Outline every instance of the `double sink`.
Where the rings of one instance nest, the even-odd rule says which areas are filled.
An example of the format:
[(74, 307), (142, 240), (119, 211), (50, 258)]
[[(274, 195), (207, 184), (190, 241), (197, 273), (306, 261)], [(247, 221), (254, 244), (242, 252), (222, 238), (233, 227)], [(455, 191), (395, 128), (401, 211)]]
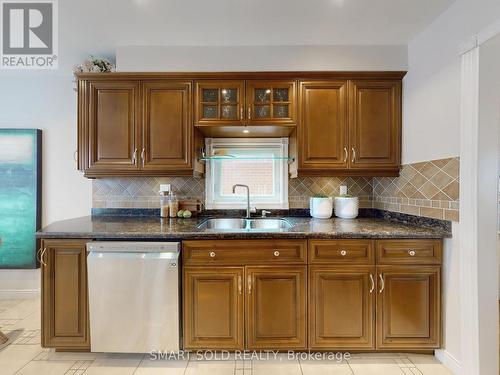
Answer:
[(213, 218), (203, 221), (198, 227), (199, 229), (216, 230), (233, 230), (251, 231), (274, 230), (282, 230), (291, 228), (293, 226), (287, 220), (283, 219), (251, 218), (252, 219), (236, 218)]

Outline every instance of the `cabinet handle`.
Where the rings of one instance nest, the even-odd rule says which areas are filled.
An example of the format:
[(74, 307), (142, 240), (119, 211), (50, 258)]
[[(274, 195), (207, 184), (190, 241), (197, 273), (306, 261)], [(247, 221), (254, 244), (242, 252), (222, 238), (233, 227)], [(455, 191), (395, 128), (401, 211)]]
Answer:
[(145, 148), (143, 148), (141, 152), (141, 156), (142, 164), (144, 167), (145, 161)]
[(134, 165), (135, 163), (136, 165), (137, 153), (137, 148), (136, 148), (133, 153), (132, 160)]
[(240, 275), (238, 275), (238, 293), (241, 294), (242, 294), (242, 276)]
[(414, 256), (416, 255), (416, 252), (413, 250), (408, 250), (408, 254), (413, 257)]
[(371, 287), (369, 292), (370, 294), (374, 291), (375, 287), (375, 284), (374, 279), (372, 274), (369, 275), (371, 283)]
[(248, 120), (252, 119), (251, 118), (251, 108), (249, 105), (248, 110)]
[(41, 253), (40, 258), (40, 262), (43, 266), (47, 266), (47, 265), (44, 260), (44, 256), (46, 251), (46, 248), (44, 248)]
[(216, 253), (212, 251), (209, 253), (209, 255), (212, 259), (213, 258), (216, 256)]
[(352, 157), (351, 162), (353, 162), (354, 164), (356, 157), (356, 152), (354, 147), (352, 147)]
[(382, 274), (379, 274), (379, 276), (381, 283), (381, 290), (380, 288), (379, 293), (382, 293), (385, 287), (385, 283), (384, 278)]
[(347, 147), (344, 147), (344, 158), (343, 162), (345, 163), (347, 160), (348, 156), (348, 152)]
[(277, 257), (280, 255), (279, 251), (277, 250), (274, 251), (274, 256)]
[(36, 253), (36, 261), (37, 259), (38, 263), (42, 264), (41, 263), (40, 255), (43, 249), (41, 248), (39, 248)]
[(248, 290), (248, 294), (251, 294), (252, 292), (252, 279), (251, 275), (248, 275), (247, 278)]
[(240, 120), (243, 121), (244, 119), (244, 108), (242, 107), (240, 107)]
[(347, 251), (345, 250), (341, 250), (340, 254), (343, 256), (346, 256), (347, 255)]

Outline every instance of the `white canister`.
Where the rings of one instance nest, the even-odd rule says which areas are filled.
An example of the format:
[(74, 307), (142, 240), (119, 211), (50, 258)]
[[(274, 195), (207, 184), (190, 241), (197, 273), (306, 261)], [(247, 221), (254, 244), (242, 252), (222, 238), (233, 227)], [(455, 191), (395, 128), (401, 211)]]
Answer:
[(340, 218), (350, 219), (358, 217), (359, 202), (358, 197), (335, 197), (335, 215)]
[(333, 209), (333, 201), (332, 197), (310, 197), (310, 213), (312, 217), (322, 219), (327, 219), (331, 218)]

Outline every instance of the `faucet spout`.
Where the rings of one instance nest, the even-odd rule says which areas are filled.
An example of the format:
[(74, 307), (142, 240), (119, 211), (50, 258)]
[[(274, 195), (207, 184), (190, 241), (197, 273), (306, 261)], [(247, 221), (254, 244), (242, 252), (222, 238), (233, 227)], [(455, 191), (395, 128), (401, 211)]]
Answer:
[(246, 188), (247, 196), (247, 203), (246, 214), (246, 218), (250, 218), (251, 216), (250, 211), (251, 213), (250, 204), (250, 198), (249, 187), (248, 185), (240, 184), (234, 184), (232, 188), (233, 194), (235, 194), (237, 186), (238, 187)]

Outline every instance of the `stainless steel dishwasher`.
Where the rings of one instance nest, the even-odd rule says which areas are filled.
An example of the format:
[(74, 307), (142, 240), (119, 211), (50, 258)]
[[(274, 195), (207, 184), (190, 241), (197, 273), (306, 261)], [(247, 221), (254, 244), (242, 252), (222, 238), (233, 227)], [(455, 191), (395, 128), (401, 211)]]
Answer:
[(91, 348), (93, 352), (147, 353), (153, 351), (179, 351), (179, 254), (180, 244), (175, 242), (102, 242), (87, 242), (87, 253)]

